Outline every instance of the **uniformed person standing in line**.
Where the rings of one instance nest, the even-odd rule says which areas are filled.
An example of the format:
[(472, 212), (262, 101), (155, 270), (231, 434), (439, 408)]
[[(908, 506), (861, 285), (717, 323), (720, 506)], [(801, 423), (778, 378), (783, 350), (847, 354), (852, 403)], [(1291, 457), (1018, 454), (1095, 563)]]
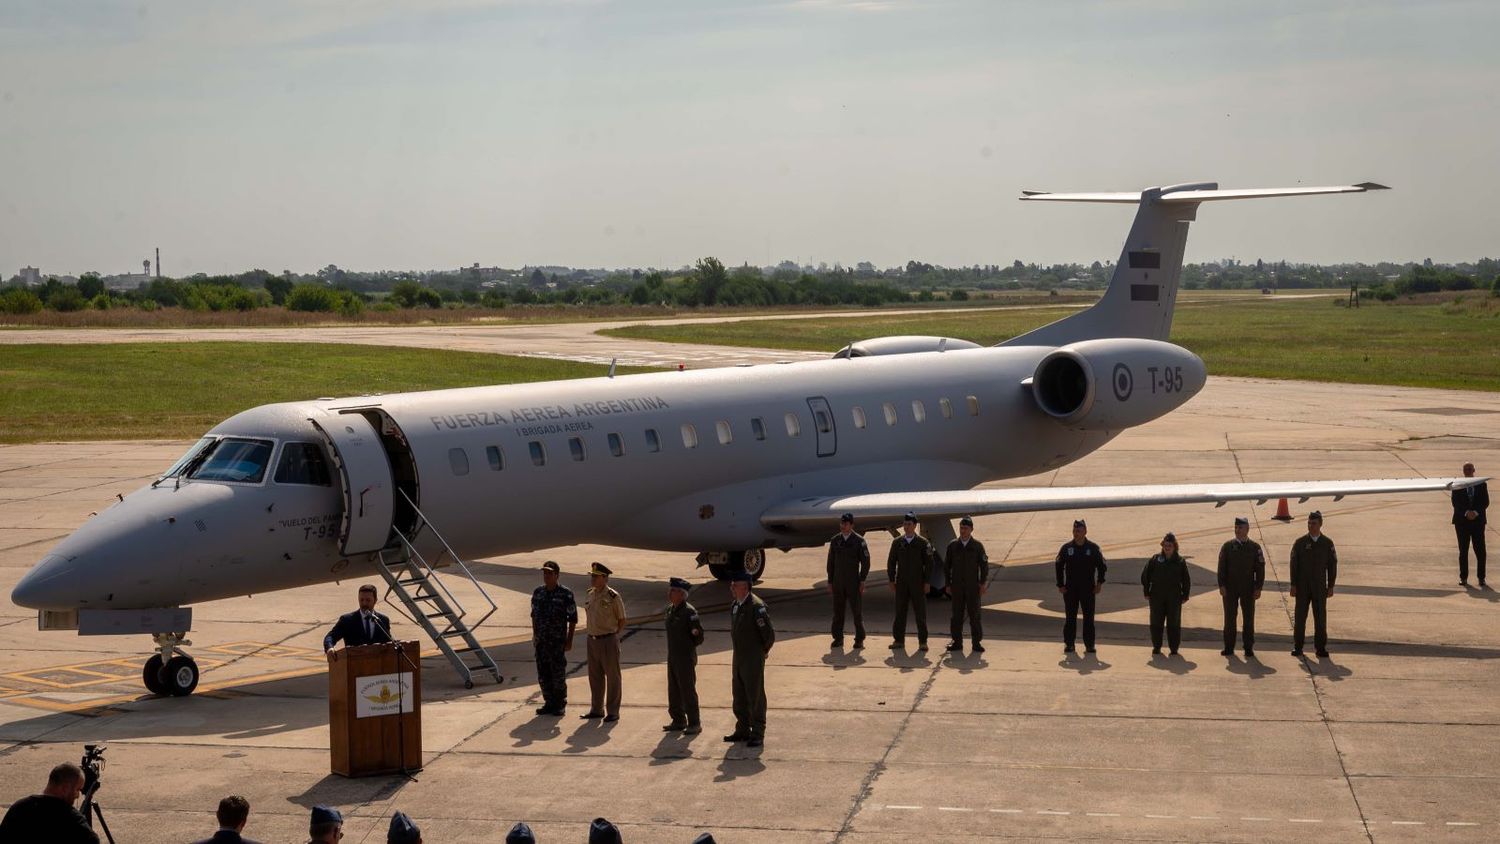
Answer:
[(987, 555), (983, 544), (972, 538), (973, 519), (965, 515), (959, 522), (959, 537), (949, 543), (944, 556), (946, 590), (953, 600), (951, 620), (951, 640), (947, 651), (961, 652), (964, 615), (968, 615), (973, 652), (980, 653), (985, 650), (982, 644), (982, 625), (980, 615), (980, 596), (987, 592), (988, 565)]
[(834, 535), (830, 541), (827, 559), (828, 590), (833, 597), (832, 648), (841, 648), (843, 644), (845, 610), (846, 604), (852, 616), (855, 634), (853, 648), (863, 648), (865, 633), (862, 616), (862, 597), (871, 565), (871, 559), (866, 540), (853, 530), (854, 518), (851, 513), (844, 513), (840, 518), (840, 532)]
[(744, 741), (750, 747), (762, 747), (766, 727), (767, 701), (764, 685), (765, 661), (776, 638), (767, 607), (759, 597), (751, 594), (751, 575), (742, 572), (735, 575), (730, 586), (733, 601), (731, 605), (732, 678), (732, 710), (736, 719), (734, 732), (723, 737), (726, 742)]
[(696, 689), (696, 650), (704, 641), (704, 633), (698, 612), (686, 599), (691, 586), (690, 581), (673, 576), (669, 581), (668, 598), (669, 604), (663, 614), (667, 648), (667, 680), (670, 723), (662, 728), (666, 731), (681, 731), (689, 735), (701, 733), (699, 701)]
[(1141, 580), (1149, 606), (1149, 622), (1154, 656), (1161, 653), (1164, 626), (1171, 655), (1178, 655), (1181, 638), (1181, 607), (1189, 599), (1191, 586), (1187, 563), (1179, 553), (1176, 537), (1173, 533), (1167, 533), (1161, 542), (1161, 552), (1149, 559), (1143, 569)]
[(569, 588), (559, 583), (560, 567), (555, 561), (546, 561), (541, 568), (543, 585), (534, 590), (531, 599), (531, 618), (533, 630), (533, 641), (539, 686), (543, 696), (543, 706), (535, 710), (538, 715), (561, 716), (565, 714), (567, 694), (566, 676), (567, 666), (566, 653), (571, 650), (578, 617), (574, 594)]
[(908, 606), (914, 611), (918, 635), (918, 651), (926, 651), (927, 645), (926, 592), (932, 567), (934, 552), (929, 542), (916, 533), (917, 516), (909, 511), (903, 519), (903, 534), (893, 541), (888, 557), (887, 572), (891, 590), (896, 593), (896, 605), (891, 650), (903, 649)]
[(1249, 528), (1248, 518), (1238, 517), (1234, 519), (1234, 538), (1220, 547), (1217, 570), (1217, 582), (1224, 608), (1224, 647), (1220, 655), (1228, 656), (1233, 653), (1236, 640), (1237, 615), (1243, 615), (1243, 641), (1245, 658), (1253, 658), (1255, 601), (1260, 598), (1265, 576), (1265, 559), (1261, 546), (1248, 538)]
[(1065, 652), (1074, 654), (1078, 615), (1081, 608), (1083, 615), (1083, 637), (1086, 653), (1095, 653), (1095, 596), (1102, 591), (1107, 566), (1098, 545), (1087, 539), (1087, 528), (1084, 520), (1080, 519), (1073, 522), (1073, 540), (1061, 546), (1055, 563), (1057, 587), (1064, 599), (1065, 613), (1064, 636)]
[(1336, 578), (1337, 556), (1332, 540), (1321, 533), (1322, 517), (1320, 511), (1312, 511), (1307, 518), (1308, 533), (1294, 542), (1290, 553), (1290, 592), (1295, 601), (1293, 656), (1302, 657), (1308, 611), (1312, 611), (1315, 626), (1314, 641), (1317, 657), (1327, 657), (1326, 601), (1333, 593)]
[(619, 639), (625, 628), (626, 616), (622, 596), (607, 583), (612, 571), (598, 562), (593, 562), (590, 569), (591, 583), (586, 599), (586, 619), (588, 672), (591, 695), (591, 710), (580, 717), (584, 719), (603, 718), (605, 722), (618, 722), (622, 696)]

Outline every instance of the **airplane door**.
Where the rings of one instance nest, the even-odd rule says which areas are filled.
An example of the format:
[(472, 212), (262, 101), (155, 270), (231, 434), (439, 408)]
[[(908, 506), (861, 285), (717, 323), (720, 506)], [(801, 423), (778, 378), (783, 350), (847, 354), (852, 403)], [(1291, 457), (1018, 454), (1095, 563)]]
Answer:
[(386, 547), (393, 525), (395, 487), (388, 458), (377, 431), (362, 414), (326, 414), (321, 418), (308, 418), (328, 442), (334, 464), (338, 469), (344, 505), (340, 530), (341, 553), (350, 556), (376, 552)]
[(807, 402), (811, 410), (816, 433), (817, 455), (821, 457), (833, 456), (836, 452), (836, 433), (834, 417), (826, 397), (808, 397)]

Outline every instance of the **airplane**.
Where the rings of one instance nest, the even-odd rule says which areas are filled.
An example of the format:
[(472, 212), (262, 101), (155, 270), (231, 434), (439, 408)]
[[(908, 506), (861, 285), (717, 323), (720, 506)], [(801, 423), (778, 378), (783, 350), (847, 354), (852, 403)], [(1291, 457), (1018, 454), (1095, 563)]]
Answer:
[[(564, 545), (591, 543), (697, 554), (715, 577), (766, 572), (766, 550), (821, 546), (847, 511), (866, 529), (893, 528), (911, 510), (939, 549), (952, 537), (952, 517), (1050, 510), (1451, 490), (1484, 481), (1461, 478), (976, 489), (985, 482), (1027, 476), (1076, 462), (1127, 430), (1167, 415), (1202, 390), (1208, 373), (1200, 357), (1168, 341), (1189, 224), (1203, 202), (1385, 190), (1375, 184), (1222, 191), (1212, 182), (1156, 187), (1132, 193), (1022, 193), (1023, 201), (1131, 203), (1139, 206), (1105, 294), (1086, 309), (989, 348), (951, 337), (883, 337), (852, 344), (827, 360), (584, 379), (279, 403), (248, 409), (215, 426), (154, 482), (121, 498), (51, 549), (13, 588), (13, 603), (39, 610), (39, 627), (89, 634), (151, 634), (156, 651), (142, 670), (146, 687), (157, 694), (190, 695), (200, 679), (196, 663), (183, 650), (195, 603), (379, 573), (417, 616), (443, 602), (430, 582), (437, 566)], [(450, 612), (447, 629), (423, 624), (471, 687), (473, 680), (444, 642), (458, 635), (478, 647)]]

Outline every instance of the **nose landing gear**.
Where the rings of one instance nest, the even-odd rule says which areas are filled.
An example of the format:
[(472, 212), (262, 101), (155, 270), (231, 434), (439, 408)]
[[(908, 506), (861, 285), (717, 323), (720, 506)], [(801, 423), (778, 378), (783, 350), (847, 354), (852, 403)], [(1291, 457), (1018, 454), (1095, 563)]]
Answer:
[(152, 636), (159, 652), (148, 659), (143, 668), (143, 682), (147, 689), (157, 695), (178, 697), (190, 695), (197, 687), (200, 677), (199, 667), (192, 658), (180, 650), (180, 646), (192, 644), (185, 637), (187, 633), (156, 633)]

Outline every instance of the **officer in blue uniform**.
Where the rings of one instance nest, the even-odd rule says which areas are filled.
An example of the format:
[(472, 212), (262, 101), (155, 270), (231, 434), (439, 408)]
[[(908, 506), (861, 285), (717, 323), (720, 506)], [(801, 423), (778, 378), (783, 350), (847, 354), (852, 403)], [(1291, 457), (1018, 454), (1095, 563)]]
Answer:
[(1074, 654), (1078, 615), (1081, 608), (1083, 615), (1083, 637), (1086, 653), (1095, 653), (1095, 596), (1102, 590), (1107, 566), (1099, 547), (1087, 538), (1087, 527), (1084, 520), (1080, 519), (1073, 522), (1073, 539), (1060, 548), (1055, 563), (1057, 588), (1063, 596), (1066, 616), (1064, 627), (1065, 652)]
[(578, 617), (574, 594), (569, 588), (559, 583), (560, 567), (555, 561), (546, 561), (541, 568), (543, 585), (534, 590), (531, 599), (531, 614), (534, 648), (538, 679), (544, 702), (535, 712), (539, 715), (562, 716), (565, 712), (567, 697), (566, 675), (567, 671), (566, 652), (571, 650)]

